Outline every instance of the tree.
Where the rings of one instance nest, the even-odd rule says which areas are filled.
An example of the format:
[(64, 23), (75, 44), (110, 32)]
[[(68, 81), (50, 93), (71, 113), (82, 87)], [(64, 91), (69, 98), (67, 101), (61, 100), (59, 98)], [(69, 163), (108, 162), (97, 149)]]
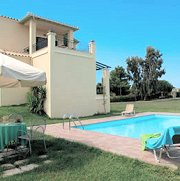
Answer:
[(127, 64), (127, 71), (129, 75), (130, 80), (133, 82), (131, 89), (133, 93), (136, 97), (138, 96), (142, 97), (142, 89), (141, 91), (142, 83), (142, 65), (141, 67), (143, 60), (143, 59), (139, 57), (131, 57), (126, 60)]
[(152, 47), (147, 47), (146, 51), (146, 55), (145, 60), (144, 60), (142, 65), (143, 75), (143, 82), (142, 89), (143, 87), (144, 100), (147, 100), (147, 97), (151, 97), (151, 95), (155, 94), (157, 87), (158, 78), (160, 78), (164, 73), (165, 75), (165, 70), (163, 69), (162, 68), (163, 61), (161, 57), (162, 57), (162, 54), (157, 50), (156, 50)]
[(142, 58), (136, 57), (132, 57), (127, 59), (127, 71), (131, 80), (132, 80), (133, 84), (133, 86), (132, 86), (135, 91), (135, 95), (138, 96), (142, 96), (140, 97), (147, 101), (147, 98), (152, 96), (152, 95), (156, 93), (157, 87), (158, 78), (160, 78), (164, 73), (165, 75), (165, 70), (163, 69), (162, 68), (163, 61), (161, 57), (162, 57), (162, 54), (157, 50), (151, 47), (147, 47), (146, 52), (146, 56), (144, 61)]
[(116, 66), (118, 67), (114, 67), (116, 68), (110, 72), (110, 87), (111, 91), (117, 95), (123, 95), (127, 94), (128, 91), (130, 87), (128, 80), (129, 82), (129, 77), (127, 73), (123, 67), (119, 66)]
[(157, 90), (156, 94), (162, 95), (163, 93), (163, 97), (165, 95), (167, 95), (171, 92), (174, 87), (172, 84), (165, 80), (159, 80), (157, 84)]

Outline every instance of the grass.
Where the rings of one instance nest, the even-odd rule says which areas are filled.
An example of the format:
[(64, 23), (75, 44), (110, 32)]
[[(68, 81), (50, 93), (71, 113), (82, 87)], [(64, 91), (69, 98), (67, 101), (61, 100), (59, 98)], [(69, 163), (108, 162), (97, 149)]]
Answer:
[[(24, 119), (24, 123), (25, 121), (27, 125), (31, 125), (33, 122), (37, 122), (38, 120), (42, 119), (46, 120), (47, 124), (60, 123), (64, 120), (57, 118), (50, 119), (47, 115), (41, 116), (34, 114), (30, 113), (28, 110), (28, 108), (26, 104), (23, 105), (15, 106), (8, 106), (0, 107), (0, 118), (4, 116), (6, 116), (14, 113), (22, 115)], [(82, 120), (87, 119), (96, 118), (100, 118), (105, 117), (114, 116), (114, 114), (113, 112), (111, 113), (99, 115), (90, 116), (81, 118)]]
[[(96, 180), (127, 181), (145, 181), (143, 180), (167, 181), (165, 180), (171, 181), (171, 180), (175, 181), (180, 179), (180, 170), (175, 171), (164, 167), (155, 166), (140, 162), (140, 161), (124, 157), (101, 151), (97, 149), (93, 148), (80, 144), (50, 137), (47, 137), (48, 157), (49, 160), (52, 160), (52, 162), (48, 164), (43, 164), (42, 160), (38, 158), (38, 149), (33, 149), (37, 151), (35, 151), (29, 162), (30, 163), (36, 163), (40, 165), (39, 167), (32, 171), (23, 174), (5, 178), (4, 179), (0, 178), (0, 180), (9, 181), (15, 181), (34, 180), (47, 181), (51, 180), (56, 181), (62, 180), (64, 181), (69, 180), (74, 181), (83, 180)], [(40, 144), (37, 145), (40, 146)]]
[[(55, 181), (64, 180), (62, 181), (70, 180), (74, 181), (83, 180), (103, 180), (134, 181), (155, 180), (159, 181), (174, 180), (172, 181), (180, 180), (180, 169), (176, 170), (175, 171), (164, 167), (156, 166), (144, 163), (137, 160), (131, 159), (126, 157), (114, 155), (114, 154), (101, 151), (100, 150), (76, 143), (54, 138), (48, 136), (47, 139), (48, 154), (48, 158), (54, 162), (47, 164), (43, 164), (42, 160), (38, 158), (40, 148), (41, 144), (34, 145), (33, 154), (30, 158), (29, 163), (36, 163), (40, 165), (39, 167), (32, 171), (23, 174), (5, 178), (0, 178), (1, 180), (10, 181), (23, 180), (32, 180), (47, 181), (51, 180)], [(137, 112), (148, 112), (152, 111), (159, 112), (180, 112), (180, 100), (161, 100), (159, 101), (150, 101), (146, 102), (140, 101), (134, 103)], [(18, 113), (23, 116), (25, 121), (28, 125), (32, 122), (35, 122), (43, 117), (29, 113), (26, 105), (22, 105), (18, 106), (2, 107), (0, 109), (0, 117), (6, 115), (13, 113)], [(111, 103), (111, 113), (107, 115), (99, 115), (83, 118), (84, 119), (91, 118), (95, 118), (109, 116), (118, 114), (124, 110), (126, 103)], [(43, 118), (47, 120), (47, 123), (51, 123), (62, 122), (62, 119), (50, 119), (45, 116)], [(3, 170), (0, 166), (0, 177)]]
[(28, 109), (27, 105), (21, 105), (19, 106), (8, 106), (0, 107), (0, 117), (8, 115), (15, 113), (19, 114), (23, 116), (24, 120), (27, 124), (27, 125), (31, 125), (32, 122), (35, 122), (40, 119), (44, 119), (48, 122), (46, 123), (57, 123), (59, 120), (58, 119), (54, 120), (55, 119), (50, 119), (46, 116), (39, 116), (35, 114), (30, 113), (28, 110)]
[[(132, 103), (136, 106), (135, 107), (136, 112), (167, 112), (176, 113), (180, 113), (180, 99), (165, 99), (167, 100), (163, 100), (147, 101), (140, 101), (134, 102)], [(111, 103), (111, 112), (114, 113), (119, 113), (123, 111), (124, 110), (127, 103), (125, 102), (121, 102), (119, 103)]]
[[(168, 99), (166, 100), (146, 101), (141, 101), (133, 102), (135, 105), (136, 112), (165, 112), (180, 113), (180, 99)], [(22, 105), (18, 106), (8, 106), (0, 107), (0, 117), (14, 113), (18, 113), (22, 115), (24, 119), (28, 126), (29, 125), (33, 122), (35, 122), (40, 119), (45, 119), (48, 124), (50, 124), (62, 122), (62, 119), (50, 119), (46, 116), (39, 116), (35, 114), (29, 113), (27, 105)], [(111, 113), (107, 114), (97, 115), (86, 117), (81, 118), (82, 120), (94, 118), (100, 118), (118, 115), (124, 110), (127, 103), (125, 102), (122, 102), (118, 103), (111, 103)]]

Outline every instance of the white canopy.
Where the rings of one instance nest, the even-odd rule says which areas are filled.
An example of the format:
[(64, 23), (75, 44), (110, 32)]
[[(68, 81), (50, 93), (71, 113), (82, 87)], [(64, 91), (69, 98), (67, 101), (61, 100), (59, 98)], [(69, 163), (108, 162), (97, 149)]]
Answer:
[(0, 54), (0, 88), (21, 87), (32, 87), (44, 85), (46, 84), (46, 76), (45, 72), (34, 67), (28, 64), (22, 62), (18, 60), (8, 56), (1, 53)]

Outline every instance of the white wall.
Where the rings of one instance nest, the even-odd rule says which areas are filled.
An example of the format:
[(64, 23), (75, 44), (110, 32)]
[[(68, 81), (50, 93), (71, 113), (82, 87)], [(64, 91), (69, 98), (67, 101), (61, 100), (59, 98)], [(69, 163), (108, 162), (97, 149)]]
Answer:
[(98, 94), (97, 96), (96, 94), (96, 106), (97, 114), (108, 113), (110, 112), (110, 106), (109, 102), (108, 97), (107, 97), (102, 94)]
[(50, 61), (48, 49), (47, 47), (42, 49), (32, 54), (32, 56), (33, 66), (38, 68), (46, 72), (47, 83), (46, 86), (46, 94), (47, 98), (45, 104), (45, 111), (51, 118), (51, 88), (50, 84), (51, 86), (50, 75)]
[(1, 106), (16, 105), (18, 105), (23, 104), (27, 102), (26, 95), (27, 97), (27, 93), (29, 90), (29, 88), (2, 88), (1, 91)]
[(29, 46), (29, 38), (28, 31), (29, 33), (29, 28), (19, 23), (18, 21), (2, 17), (0, 17), (0, 48), (3, 49), (11, 51), (19, 52), (23, 52), (23, 49)]
[(56, 46), (51, 63), (51, 78), (52, 108), (52, 117), (62, 117), (66, 113), (71, 113), (75, 114), (79, 116), (85, 116), (92, 115), (96, 113), (96, 67), (95, 60), (93, 56), (87, 53), (79, 52), (73, 50), (58, 48)]
[(96, 63), (94, 54), (91, 54), (68, 49), (65, 48), (55, 47), (55, 34), (52, 32), (48, 32), (48, 47), (40, 50), (32, 54), (33, 67), (34, 66), (43, 70), (46, 72), (47, 80), (46, 88), (47, 90), (47, 97), (45, 105), (45, 110), (49, 117), (53, 118), (57, 118), (62, 117), (65, 113), (75, 114), (78, 116), (89, 116), (97, 113), (102, 111), (104, 113), (102, 109), (102, 98), (97, 105), (96, 96)]

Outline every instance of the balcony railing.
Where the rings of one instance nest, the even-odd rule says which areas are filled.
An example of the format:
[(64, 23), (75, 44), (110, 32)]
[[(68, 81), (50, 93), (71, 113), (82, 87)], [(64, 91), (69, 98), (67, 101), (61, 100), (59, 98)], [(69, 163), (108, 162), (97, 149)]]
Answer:
[(84, 43), (77, 41), (79, 40), (73, 39), (75, 40), (70, 40), (66, 38), (57, 38), (56, 41), (55, 45), (58, 47), (65, 48), (73, 49), (74, 50), (84, 52), (89, 52), (88, 42), (87, 44), (85, 44)]
[[(55, 45), (56, 47), (65, 48), (72, 49), (78, 51), (85, 52), (89, 52), (89, 49), (88, 44), (84, 44), (75, 39), (72, 41), (71, 41), (66, 38), (56, 38)], [(48, 45), (48, 40), (46, 39), (44, 39), (40, 41), (35, 44), (33, 44), (32, 48), (32, 52), (34, 52), (43, 48), (47, 47)], [(25, 53), (29, 53), (29, 47), (25, 47), (27, 48), (24, 48), (23, 52)]]
[[(35, 44), (33, 44), (32, 48), (32, 52), (34, 52), (43, 48), (47, 47), (48, 46), (48, 42), (47, 39), (44, 39), (40, 41)], [(24, 48), (24, 53), (29, 53), (29, 47), (25, 47), (27, 48)]]

